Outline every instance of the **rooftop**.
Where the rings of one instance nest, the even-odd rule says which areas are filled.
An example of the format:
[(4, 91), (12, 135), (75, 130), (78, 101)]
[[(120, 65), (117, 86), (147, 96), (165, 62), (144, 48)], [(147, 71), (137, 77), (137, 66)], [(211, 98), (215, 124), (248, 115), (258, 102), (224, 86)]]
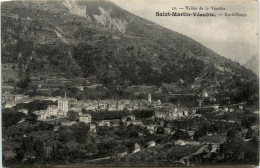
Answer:
[(78, 116), (83, 117), (91, 117), (91, 115), (89, 114), (81, 114)]

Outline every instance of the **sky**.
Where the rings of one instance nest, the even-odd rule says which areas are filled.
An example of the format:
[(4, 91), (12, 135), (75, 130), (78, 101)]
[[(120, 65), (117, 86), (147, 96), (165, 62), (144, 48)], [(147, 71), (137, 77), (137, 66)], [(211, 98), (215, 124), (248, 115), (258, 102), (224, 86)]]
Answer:
[[(162, 26), (190, 37), (219, 54), (241, 64), (245, 64), (249, 60), (251, 56), (258, 54), (258, 5), (256, 0), (242, 0), (238, 1), (232, 0), (227, 1), (213, 0), (209, 1), (203, 0), (151, 0), (111, 0), (116, 4), (122, 8), (136, 15), (156, 23)], [(187, 17), (161, 17), (155, 16), (155, 12), (173, 12), (172, 7), (185, 8), (185, 6), (207, 6), (224, 7), (226, 10), (208, 11), (188, 11), (191, 12), (213, 12), (217, 14), (223, 14), (222, 16), (212, 17), (193, 17), (195, 16)], [(224, 16), (226, 13), (237, 13), (246, 14), (246, 17), (241, 17), (237, 16), (231, 17)], [(189, 12), (185, 9), (179, 9), (174, 12)]]

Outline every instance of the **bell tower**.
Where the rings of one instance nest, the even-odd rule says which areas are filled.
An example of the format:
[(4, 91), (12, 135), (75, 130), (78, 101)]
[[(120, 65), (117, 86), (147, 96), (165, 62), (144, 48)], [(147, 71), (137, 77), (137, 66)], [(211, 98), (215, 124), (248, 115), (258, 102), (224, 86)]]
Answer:
[(152, 98), (150, 92), (148, 95), (148, 102), (151, 103), (152, 102)]

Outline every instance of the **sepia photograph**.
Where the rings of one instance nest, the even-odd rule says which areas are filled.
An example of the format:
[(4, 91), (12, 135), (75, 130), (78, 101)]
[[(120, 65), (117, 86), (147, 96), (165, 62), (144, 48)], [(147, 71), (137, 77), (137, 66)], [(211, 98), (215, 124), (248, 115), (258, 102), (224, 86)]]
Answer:
[(127, 167), (148, 167), (251, 166), (259, 166), (259, 30), (258, 1), (253, 0), (85, 0), (13, 0), (1, 2), (1, 95), (2, 167), (9, 167)]

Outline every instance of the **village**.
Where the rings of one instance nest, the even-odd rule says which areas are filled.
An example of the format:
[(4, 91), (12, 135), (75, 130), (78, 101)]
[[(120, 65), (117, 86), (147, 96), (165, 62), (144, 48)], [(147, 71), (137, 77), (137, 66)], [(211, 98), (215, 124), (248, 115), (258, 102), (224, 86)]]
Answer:
[[(52, 131), (59, 134), (65, 129), (72, 129), (80, 124), (84, 124), (86, 129), (87, 135), (95, 139), (91, 144), (96, 144), (112, 142), (119, 144), (120, 150), (111, 154), (106, 153), (99, 156), (97, 151), (89, 154), (91, 159), (84, 159), (84, 163), (97, 164), (105, 160), (116, 160), (122, 163), (126, 158), (129, 160), (135, 158), (143, 152), (147, 154), (147, 150), (153, 149), (157, 152), (168, 145), (170, 150), (180, 150), (181, 155), (175, 159), (175, 163), (187, 165), (189, 166), (194, 160), (199, 161), (202, 154), (205, 159), (215, 156), (220, 160), (224, 158), (223, 154), (218, 155), (221, 147), (226, 142), (229, 129), (214, 128), (217, 123), (221, 123), (225, 125), (238, 124), (242, 121), (235, 119), (224, 119), (220, 116), (229, 116), (235, 112), (239, 113), (244, 112), (247, 107), (245, 102), (237, 104), (231, 104), (224, 106), (216, 104), (209, 106), (203, 105), (203, 99), (209, 99), (208, 94), (204, 89), (198, 102), (198, 107), (190, 108), (168, 102), (163, 103), (159, 100), (153, 100), (151, 93), (147, 93), (147, 99), (135, 100), (129, 100), (125, 99), (117, 100), (110, 99), (106, 100), (78, 100), (74, 98), (70, 98), (66, 96), (49, 97), (40, 96), (32, 98), (26, 95), (18, 94), (3, 93), (2, 98), (2, 105), (4, 109), (14, 108), (19, 104), (23, 103), (27, 104), (36, 101), (49, 101), (54, 103), (46, 106), (46, 109), (36, 110), (30, 112), (25, 108), (21, 108), (17, 111), (29, 116), (35, 116), (37, 122), (52, 125)], [(47, 145), (48, 143), (52, 144), (52, 142), (45, 142), (46, 146), (44, 152), (45, 157), (50, 158), (54, 155), (53, 151), (58, 150), (52, 145)], [(36, 159), (37, 155), (24, 155), (23, 162)], [(210, 129), (200, 134), (199, 132), (204, 129), (202, 125), (207, 125), (216, 129)], [(245, 142), (249, 140), (244, 136), (249, 133), (249, 129), (243, 129), (244, 134), (242, 138)], [(255, 123), (250, 126), (250, 131), (258, 129), (258, 125)], [(24, 118), (16, 124), (23, 124), (27, 120)], [(31, 135), (25, 132), (22, 137), (26, 138)], [(211, 109), (210, 114), (209, 112), (203, 113), (203, 109)], [(217, 100), (214, 97), (210, 99), (213, 103)], [(192, 152), (184, 153), (187, 148)], [(84, 153), (86, 150), (80, 148)], [(122, 130), (125, 135), (120, 133)], [(12, 137), (5, 137), (10, 139)], [(178, 124), (186, 123), (182, 125)]]
[[(17, 87), (5, 87), (2, 96), (2, 109), (6, 118), (3, 141), (6, 147), (3, 151), (4, 159), (8, 162), (19, 161), (24, 164), (31, 163), (37, 164), (39, 159), (43, 155), (47, 164), (57, 162), (61, 164), (74, 163), (73, 157), (62, 158), (58, 155), (73, 155), (79, 163), (94, 165), (126, 165), (140, 165), (144, 160), (159, 166), (191, 166), (198, 165), (202, 162), (214, 160), (220, 162), (229, 158), (240, 160), (245, 159), (247, 154), (243, 150), (233, 154), (221, 148), (230, 143), (230, 139), (239, 136), (240, 143), (245, 144), (259, 138), (257, 121), (258, 109), (247, 102), (234, 102), (219, 89), (218, 82), (212, 81), (210, 85), (201, 90), (200, 77), (191, 86), (185, 86), (184, 81), (180, 80), (175, 83), (168, 84), (164, 83), (161, 87), (142, 85), (127, 86), (124, 90), (129, 94), (116, 99), (111, 96), (103, 96), (108, 89), (101, 84), (82, 78), (68, 79), (60, 76), (61, 74), (52, 73), (46, 79), (38, 76), (31, 77), (31, 82), (25, 94), (17, 94)], [(34, 144), (33, 149), (23, 146), (27, 140)], [(42, 142), (43, 151), (36, 150)], [(22, 151), (23, 155), (19, 157), (19, 151)], [(19, 130), (19, 135), (14, 134)]]
[[(107, 111), (108, 113), (111, 111), (120, 111), (125, 110), (129, 111), (138, 110), (144, 110), (150, 108), (154, 109), (156, 111), (154, 117), (159, 118), (165, 119), (169, 119), (173, 120), (182, 117), (188, 117), (201, 116), (196, 114), (195, 116), (196, 110), (191, 112), (188, 108), (182, 107), (178, 107), (170, 103), (164, 103), (162, 104), (160, 100), (152, 101), (152, 97), (149, 92), (147, 100), (116, 100), (98, 100), (100, 101), (94, 100), (81, 100), (77, 101), (76, 99), (72, 98), (67, 98), (65, 93), (65, 97), (36, 97), (33, 99), (29, 98), (29, 96), (20, 94), (13, 95), (9, 93), (4, 93), (2, 97), (2, 102), (3, 108), (10, 108), (14, 106), (19, 103), (28, 103), (37, 100), (48, 100), (57, 101), (58, 106), (53, 105), (49, 105), (47, 109), (45, 110), (34, 111), (33, 113), (37, 116), (37, 120), (42, 121), (47, 121), (50, 119), (67, 117), (68, 111), (73, 111), (79, 113), (79, 116), (84, 116), (82, 113), (82, 107), (86, 110), (97, 111)], [(26, 108), (22, 110), (25, 114), (28, 114), (28, 110), (26, 113)]]

